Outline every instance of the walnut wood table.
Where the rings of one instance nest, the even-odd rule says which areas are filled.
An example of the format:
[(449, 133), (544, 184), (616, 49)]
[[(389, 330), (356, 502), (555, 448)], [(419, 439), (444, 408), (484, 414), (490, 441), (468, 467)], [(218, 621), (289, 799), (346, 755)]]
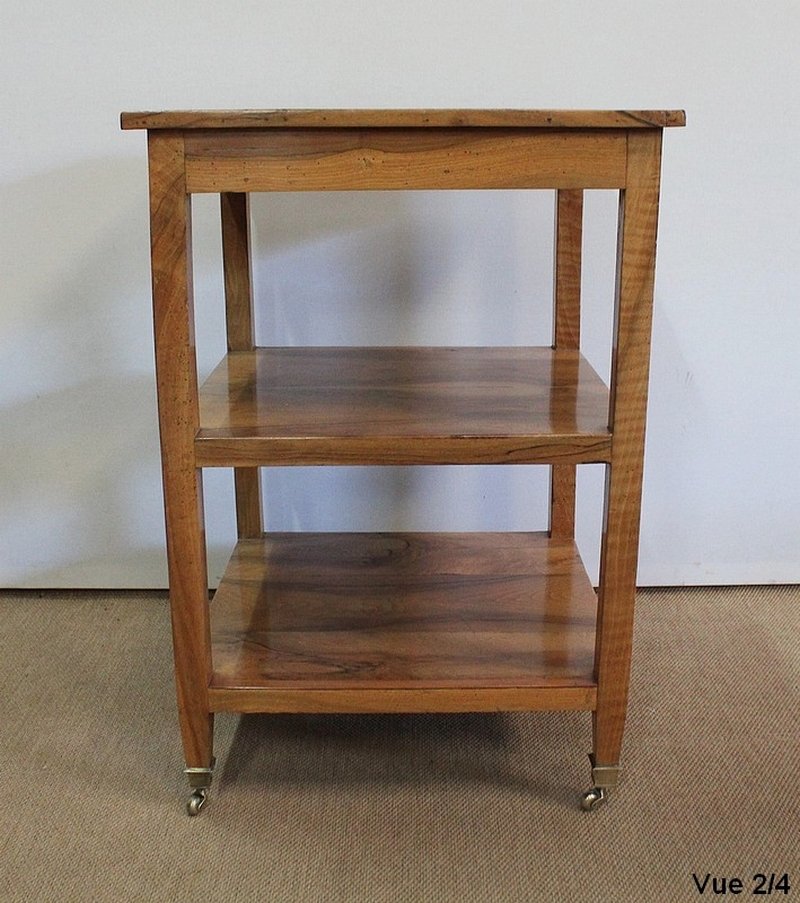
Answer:
[[(155, 349), (177, 695), (190, 795), (188, 812), (198, 813), (212, 779), (214, 712), (424, 712), (584, 710), (593, 714), (592, 788), (583, 796), (582, 807), (591, 810), (617, 781), (628, 690), (638, 546), (662, 129), (685, 124), (682, 111), (252, 110), (245, 111), (123, 113), (122, 128), (148, 132)], [(255, 348), (248, 205), (250, 191), (481, 189), (555, 189), (554, 339), (551, 347)], [(540, 533), (264, 533), (258, 468), (275, 465), (435, 464), (527, 463), (552, 466), (550, 530)], [(614, 340), (609, 388), (579, 352), (583, 190), (616, 189), (620, 195)], [(204, 385), (198, 387), (193, 324), (190, 195), (220, 193), (228, 352)], [(210, 606), (201, 490), (204, 467), (234, 468), (239, 541)], [(593, 590), (573, 540), (576, 464), (601, 462), (607, 471), (599, 588)]]

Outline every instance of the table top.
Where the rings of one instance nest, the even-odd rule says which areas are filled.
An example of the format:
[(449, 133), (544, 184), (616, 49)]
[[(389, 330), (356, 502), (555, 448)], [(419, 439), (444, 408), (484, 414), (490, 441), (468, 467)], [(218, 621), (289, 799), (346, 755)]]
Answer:
[(271, 109), (267, 110), (210, 110), (143, 112), (122, 112), (121, 129), (288, 128), (434, 128), (467, 127), (522, 128), (659, 128), (685, 125), (685, 113), (681, 110), (582, 110), (448, 109)]

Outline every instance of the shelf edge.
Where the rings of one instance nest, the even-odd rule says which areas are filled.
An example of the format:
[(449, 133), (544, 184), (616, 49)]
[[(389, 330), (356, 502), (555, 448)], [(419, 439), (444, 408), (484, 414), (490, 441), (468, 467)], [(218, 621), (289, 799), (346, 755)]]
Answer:
[(376, 689), (366, 688), (331, 689), (299, 688), (220, 688), (211, 686), (208, 691), (210, 712), (266, 713), (420, 713), (581, 710), (592, 711), (596, 708), (597, 686), (525, 687), (391, 688)]
[(606, 463), (610, 461), (612, 437), (595, 435), (532, 437), (307, 437), (303, 438), (261, 437), (222, 437), (201, 429), (195, 440), (195, 464), (199, 467), (307, 466), (346, 465), (495, 464), (567, 464)]

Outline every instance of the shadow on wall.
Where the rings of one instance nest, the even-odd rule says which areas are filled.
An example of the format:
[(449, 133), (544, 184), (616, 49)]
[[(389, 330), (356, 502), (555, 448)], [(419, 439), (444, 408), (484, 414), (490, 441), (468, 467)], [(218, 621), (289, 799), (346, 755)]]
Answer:
[(128, 160), (90, 160), (2, 188), (2, 209), (14, 211), (12, 232), (9, 218), (3, 243), (11, 264), (5, 274), (1, 364), (2, 449), (0, 539), (3, 549), (0, 586), (114, 586), (159, 585), (164, 556), (160, 504), (149, 304), (142, 303), (147, 284), (146, 176), (142, 166)]
[(452, 345), (549, 343), (552, 264), (552, 194), (540, 192), (368, 192), (292, 193), (256, 196), (252, 203), (255, 240), (258, 338), (263, 344), (413, 344)]
[[(10, 258), (2, 317), (0, 406), (3, 420), (0, 527), (0, 586), (159, 587), (167, 583), (152, 354), (146, 162), (139, 158), (90, 160), (2, 188), (2, 208), (16, 213), (5, 225), (4, 247)], [(281, 194), (253, 198), (257, 338), (263, 344), (523, 344), (549, 342), (553, 197), (537, 193), (447, 193)], [(317, 470), (282, 468), (265, 473), (267, 522), (270, 529), (533, 529), (543, 525), (546, 478), (543, 468), (337, 468)], [(224, 352), (221, 257), (217, 197), (194, 198), (194, 259), (198, 362), (203, 377)], [(206, 514), (212, 583), (216, 582), (235, 537), (230, 471), (206, 474)]]
[[(552, 256), (552, 194), (490, 191), (485, 192), (339, 192), (256, 196), (252, 201), (254, 243), (257, 341), (264, 345), (457, 345), (550, 343)], [(400, 468), (282, 469), (265, 473), (267, 523), (270, 529), (438, 530), (529, 529), (543, 526), (546, 475), (541, 469), (519, 468)]]

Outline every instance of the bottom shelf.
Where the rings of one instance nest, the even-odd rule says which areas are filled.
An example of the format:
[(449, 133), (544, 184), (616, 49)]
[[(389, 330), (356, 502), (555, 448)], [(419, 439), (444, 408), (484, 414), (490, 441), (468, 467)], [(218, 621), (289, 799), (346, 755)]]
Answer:
[(211, 711), (264, 712), (394, 712), (595, 709), (596, 693), (593, 671), (597, 599), (573, 541), (553, 540), (541, 533), (282, 533), (239, 542), (211, 605), (213, 673), (209, 691)]

